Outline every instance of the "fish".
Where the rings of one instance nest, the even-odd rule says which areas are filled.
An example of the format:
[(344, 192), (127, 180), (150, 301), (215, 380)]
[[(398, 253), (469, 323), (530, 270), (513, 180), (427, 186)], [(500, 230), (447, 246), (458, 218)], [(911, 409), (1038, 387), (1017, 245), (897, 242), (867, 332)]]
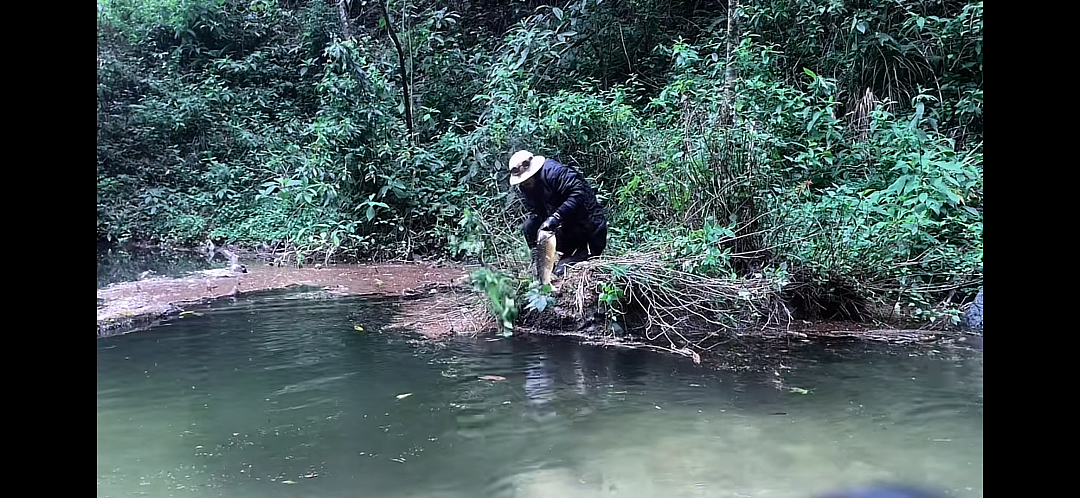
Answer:
[(556, 250), (557, 241), (554, 232), (542, 230), (538, 232), (536, 252), (537, 277), (541, 285), (546, 285), (551, 283), (553, 269), (555, 265), (557, 257)]

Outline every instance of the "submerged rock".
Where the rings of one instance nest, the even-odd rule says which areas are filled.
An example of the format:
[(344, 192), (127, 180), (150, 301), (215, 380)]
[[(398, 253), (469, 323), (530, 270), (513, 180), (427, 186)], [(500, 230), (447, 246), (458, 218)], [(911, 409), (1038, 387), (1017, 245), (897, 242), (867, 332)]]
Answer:
[(983, 292), (980, 290), (974, 300), (965, 313), (962, 322), (966, 330), (981, 332), (983, 327)]

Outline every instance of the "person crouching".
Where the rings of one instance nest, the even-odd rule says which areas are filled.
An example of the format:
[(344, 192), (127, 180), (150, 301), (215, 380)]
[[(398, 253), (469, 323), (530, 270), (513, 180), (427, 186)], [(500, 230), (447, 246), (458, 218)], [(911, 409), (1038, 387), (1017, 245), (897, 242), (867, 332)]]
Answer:
[(520, 150), (509, 159), (510, 186), (518, 186), (529, 217), (523, 225), (524, 237), (531, 250), (537, 247), (538, 235), (541, 231), (555, 233), (556, 251), (562, 255), (554, 269), (554, 274), (561, 275), (565, 267), (603, 253), (607, 243), (607, 215), (597, 199), (594, 191), (582, 175), (570, 167), (552, 159), (535, 155), (528, 151)]

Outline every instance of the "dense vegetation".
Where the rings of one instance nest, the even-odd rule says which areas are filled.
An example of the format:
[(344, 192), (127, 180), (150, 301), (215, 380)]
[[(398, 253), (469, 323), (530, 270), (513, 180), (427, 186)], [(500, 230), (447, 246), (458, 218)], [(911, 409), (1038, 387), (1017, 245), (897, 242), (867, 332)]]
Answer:
[(518, 229), (523, 218), (519, 201), (508, 185), (505, 160), (520, 147), (572, 164), (590, 178), (611, 213), (610, 252), (656, 250), (679, 268), (701, 275), (784, 274), (806, 285), (805, 299), (842, 292), (903, 305), (934, 320), (972, 296), (982, 284), (982, 2), (957, 0), (744, 0), (730, 20), (727, 2), (702, 0), (570, 0), (553, 4), (529, 0), (330, 0), (98, 0), (97, 231), (99, 240), (189, 245), (212, 239), (246, 245), (271, 244), (304, 258), (449, 257), (511, 266), (529, 255)]

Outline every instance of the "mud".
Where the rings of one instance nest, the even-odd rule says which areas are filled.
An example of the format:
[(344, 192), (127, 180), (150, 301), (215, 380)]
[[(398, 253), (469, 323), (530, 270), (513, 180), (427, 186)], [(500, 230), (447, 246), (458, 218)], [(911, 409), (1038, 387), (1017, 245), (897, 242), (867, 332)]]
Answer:
[[(388, 303), (397, 309), (395, 322), (388, 326), (416, 333), (430, 339), (462, 334), (481, 334), (498, 330), (497, 323), (476, 294), (470, 293), (467, 277), (473, 267), (439, 266), (421, 263), (396, 263), (392, 264), (344, 264), (318, 268), (273, 267), (262, 264), (249, 264), (247, 273), (237, 273), (222, 269), (201, 271), (179, 278), (156, 278), (114, 284), (98, 290), (98, 338), (140, 330), (183, 313), (187, 308), (221, 299), (262, 291), (270, 291), (300, 286), (315, 288), (331, 294), (399, 298), (431, 297), (433, 299), (396, 299)], [(965, 342), (969, 338), (955, 334), (928, 330), (876, 327), (870, 324), (844, 321), (812, 321), (794, 320), (785, 327), (758, 330), (746, 335), (768, 340), (791, 341), (830, 340), (864, 340), (895, 343)], [(623, 342), (597, 330), (572, 313), (547, 313), (540, 317), (534, 312), (525, 312), (517, 332), (577, 336), (589, 342), (617, 345)], [(966, 346), (981, 349), (981, 341)]]
[(369, 295), (375, 297), (409, 297), (463, 287), (470, 268), (460, 267), (441, 267), (418, 263), (410, 264), (331, 265), (324, 268), (273, 267), (262, 264), (249, 264), (247, 274), (218, 270), (196, 272), (180, 278), (157, 278), (114, 284), (98, 290), (97, 336), (102, 337), (126, 333), (144, 328), (183, 312), (185, 308), (222, 298), (240, 296), (246, 293), (281, 289), (297, 286), (322, 288), (331, 293), (342, 295)]

